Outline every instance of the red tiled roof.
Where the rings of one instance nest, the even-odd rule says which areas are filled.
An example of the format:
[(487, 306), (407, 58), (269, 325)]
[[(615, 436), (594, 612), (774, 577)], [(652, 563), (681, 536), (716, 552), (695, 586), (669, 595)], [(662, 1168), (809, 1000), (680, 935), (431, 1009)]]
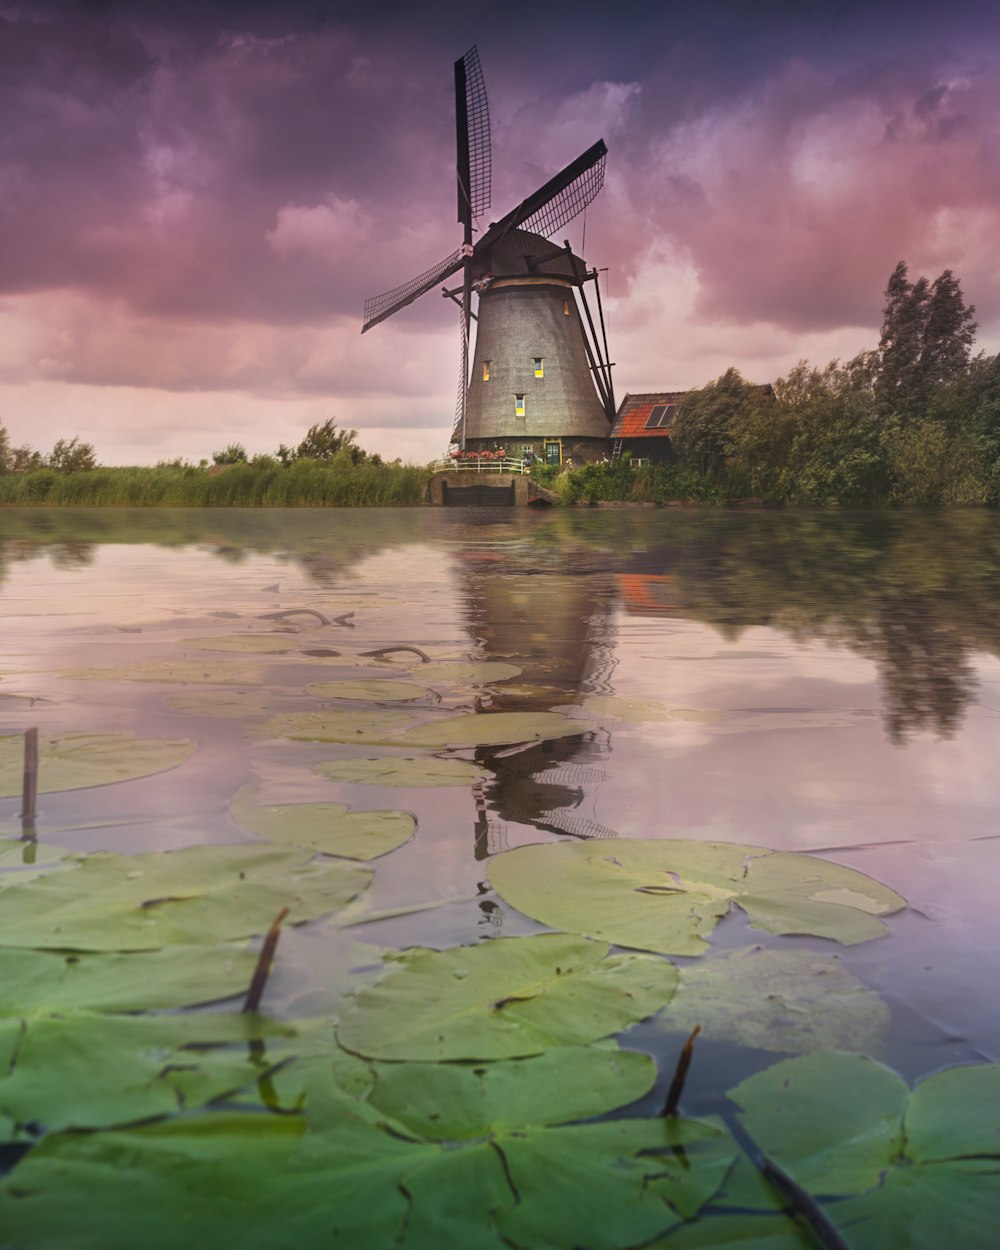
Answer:
[(656, 405), (675, 405), (686, 392), (659, 392), (657, 393), (627, 394), (619, 407), (610, 435), (613, 439), (669, 437), (671, 432), (670, 424), (652, 429), (646, 429), (646, 423)]

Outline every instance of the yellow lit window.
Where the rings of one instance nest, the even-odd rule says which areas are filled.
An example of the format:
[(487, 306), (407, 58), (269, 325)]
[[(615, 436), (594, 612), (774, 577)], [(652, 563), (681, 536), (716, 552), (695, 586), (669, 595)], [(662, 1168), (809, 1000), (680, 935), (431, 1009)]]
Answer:
[(484, 382), (489, 380), (490, 376), (490, 361), (487, 360), (483, 362), (482, 369), (482, 379)]
[(534, 358), (534, 376), (537, 378), (543, 378), (544, 374), (543, 362), (543, 358)]
[(525, 416), (525, 403), (523, 394), (515, 394), (515, 416)]
[(563, 311), (565, 316), (570, 316), (568, 301), (564, 301)]

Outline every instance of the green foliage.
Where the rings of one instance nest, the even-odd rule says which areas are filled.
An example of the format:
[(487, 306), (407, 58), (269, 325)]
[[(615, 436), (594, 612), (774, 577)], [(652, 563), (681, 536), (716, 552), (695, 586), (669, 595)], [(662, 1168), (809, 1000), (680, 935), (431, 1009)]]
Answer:
[(746, 382), (735, 368), (731, 367), (715, 381), (698, 390), (688, 392), (679, 402), (671, 439), (681, 461), (709, 477), (720, 474), (730, 453), (733, 430), (742, 415), (767, 402), (760, 388)]
[(47, 460), (48, 467), (62, 473), (74, 473), (95, 469), (97, 461), (93, 445), (81, 442), (77, 436), (68, 441), (61, 439), (57, 441)]
[(337, 430), (335, 419), (329, 419), (323, 423), (312, 426), (293, 453), (289, 454), (283, 443), (278, 454), (280, 459), (283, 452), (288, 460), (305, 458), (325, 462), (330, 462), (342, 454), (347, 456), (351, 464), (357, 464), (367, 460), (367, 453), (357, 444), (357, 430)]
[(286, 468), (270, 457), (255, 458), (254, 463), (236, 462), (213, 474), (204, 467), (173, 464), (150, 467), (97, 468), (65, 474), (39, 467), (0, 474), (0, 504), (32, 505), (226, 507), (367, 506), (380, 507), (422, 504), (430, 474), (424, 467), (398, 464), (375, 464), (371, 458), (355, 465), (347, 456), (348, 463), (298, 460)]
[(215, 465), (222, 466), (244, 463), (248, 460), (246, 449), (241, 443), (232, 443), (223, 449), (212, 453), (212, 460)]

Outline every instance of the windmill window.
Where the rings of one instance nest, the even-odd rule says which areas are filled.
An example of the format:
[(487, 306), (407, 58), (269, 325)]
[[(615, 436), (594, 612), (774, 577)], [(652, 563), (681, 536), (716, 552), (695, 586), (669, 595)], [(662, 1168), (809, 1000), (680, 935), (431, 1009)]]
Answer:
[(543, 358), (533, 358), (534, 362), (534, 376), (537, 378), (544, 378), (544, 369)]
[(525, 416), (525, 398), (523, 394), (515, 394), (515, 416)]
[(570, 316), (569, 310), (569, 306), (568, 301), (564, 301), (563, 310), (564, 316)]
[(485, 360), (482, 365), (482, 379), (484, 382), (490, 380), (490, 360)]
[(646, 422), (645, 427), (646, 430), (668, 427), (676, 409), (676, 404), (662, 404), (654, 406)]

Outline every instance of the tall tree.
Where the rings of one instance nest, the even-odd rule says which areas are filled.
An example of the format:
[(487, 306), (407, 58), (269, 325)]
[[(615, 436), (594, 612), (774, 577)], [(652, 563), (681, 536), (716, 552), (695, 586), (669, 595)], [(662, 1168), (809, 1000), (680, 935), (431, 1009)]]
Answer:
[(876, 392), (883, 415), (893, 414), (903, 419), (925, 413), (936, 387), (956, 380), (967, 369), (977, 326), (973, 319), (975, 309), (965, 305), (960, 286), (951, 270), (946, 270), (932, 283), (924, 276), (910, 283), (905, 262), (899, 261), (888, 281), (881, 337)]

